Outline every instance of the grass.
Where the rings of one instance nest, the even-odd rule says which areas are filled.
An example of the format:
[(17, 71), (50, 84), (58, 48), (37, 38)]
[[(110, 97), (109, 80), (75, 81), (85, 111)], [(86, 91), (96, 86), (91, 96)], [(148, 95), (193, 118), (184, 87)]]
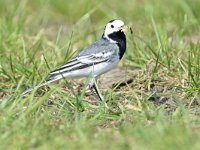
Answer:
[[(200, 2), (196, 0), (164, 0), (122, 1), (91, 1), (37, 0), (33, 1), (23, 0), (8, 0), (0, 2), (0, 99), (0, 149), (137, 149), (141, 150), (190, 149), (200, 149), (200, 136), (199, 132), (200, 122), (199, 114), (200, 90), (200, 46), (199, 42), (200, 20), (199, 8)], [(83, 82), (77, 83), (73, 80), (69, 80), (58, 82), (37, 92), (35, 91), (26, 98), (20, 96), (24, 89), (40, 82), (45, 78), (49, 71), (64, 63), (72, 57), (80, 50), (100, 37), (106, 22), (115, 18), (123, 19), (133, 30), (133, 35), (127, 33), (127, 51), (119, 66), (127, 67), (130, 73), (131, 82), (117, 88), (111, 88), (104, 90), (103, 95), (108, 101), (109, 111), (102, 104), (99, 108), (86, 101), (85, 90), (77, 94), (76, 86)]]

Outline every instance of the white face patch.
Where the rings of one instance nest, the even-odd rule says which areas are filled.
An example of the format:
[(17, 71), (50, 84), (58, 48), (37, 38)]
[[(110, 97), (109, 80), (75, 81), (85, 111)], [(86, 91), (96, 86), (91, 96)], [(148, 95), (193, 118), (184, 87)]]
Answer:
[(108, 23), (105, 28), (104, 35), (107, 39), (109, 39), (108, 36), (108, 35), (118, 31), (120, 30), (120, 28), (124, 26), (124, 22), (120, 20), (115, 20), (113, 21)]

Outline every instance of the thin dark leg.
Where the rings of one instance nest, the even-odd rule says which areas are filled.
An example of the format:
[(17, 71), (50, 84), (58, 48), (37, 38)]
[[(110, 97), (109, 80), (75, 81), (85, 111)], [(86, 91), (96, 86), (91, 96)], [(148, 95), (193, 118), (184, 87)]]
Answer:
[(101, 98), (99, 96), (96, 91), (95, 84), (94, 83), (90, 83), (89, 86), (89, 88), (91, 92), (97, 101), (98, 105), (100, 105)]
[(97, 83), (96, 85), (96, 80), (94, 79), (92, 79), (92, 81), (89, 85), (89, 87), (91, 91), (97, 100), (99, 106), (101, 101), (102, 102), (103, 102), (106, 108), (108, 108), (107, 104), (105, 103), (103, 98), (101, 94), (99, 89), (98, 88)]
[(103, 98), (99, 90), (98, 89), (97, 84), (95, 82), (93, 87), (97, 95), (101, 102), (103, 101)]

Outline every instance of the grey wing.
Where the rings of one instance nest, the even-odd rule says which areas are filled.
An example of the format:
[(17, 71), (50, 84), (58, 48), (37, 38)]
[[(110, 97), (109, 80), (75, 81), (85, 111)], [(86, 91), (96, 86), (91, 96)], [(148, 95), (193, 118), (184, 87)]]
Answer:
[(106, 43), (99, 40), (93, 44), (89, 46), (80, 53), (76, 57), (72, 59), (64, 65), (58, 68), (51, 72), (50, 71), (50, 75), (62, 74), (63, 73), (81, 69), (103, 62), (110, 61), (113, 56), (117, 53), (117, 50), (115, 49), (118, 49), (117, 45), (112, 44), (110, 43)]

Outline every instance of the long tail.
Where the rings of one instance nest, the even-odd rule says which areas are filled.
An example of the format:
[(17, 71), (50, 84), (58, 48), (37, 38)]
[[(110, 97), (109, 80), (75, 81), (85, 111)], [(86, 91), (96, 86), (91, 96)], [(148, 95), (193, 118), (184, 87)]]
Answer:
[(26, 90), (22, 93), (22, 96), (25, 96), (29, 93), (35, 89), (37, 89), (48, 84), (61, 79), (64, 77), (60, 74), (56, 74), (58, 75), (50, 75), (50, 77), (49, 77), (42, 83), (37, 85), (32, 88), (30, 88)]

